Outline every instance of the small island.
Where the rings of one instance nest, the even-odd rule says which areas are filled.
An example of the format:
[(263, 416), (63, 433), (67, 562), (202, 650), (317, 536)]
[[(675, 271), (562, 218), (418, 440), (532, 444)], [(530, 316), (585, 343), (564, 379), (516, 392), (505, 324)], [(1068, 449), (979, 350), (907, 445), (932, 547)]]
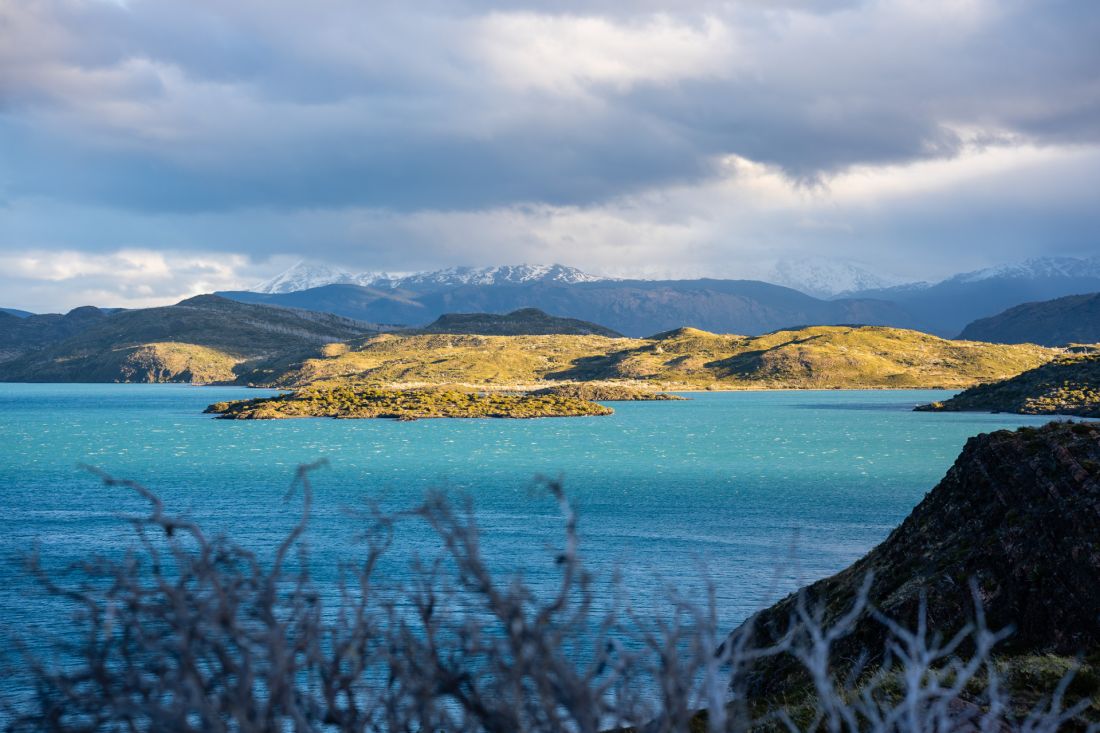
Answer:
[(305, 417), (326, 417), (347, 419), (368, 418), (390, 418), (400, 420), (412, 420), (432, 418), (521, 418), (599, 416), (613, 414), (613, 409), (589, 400), (553, 394), (486, 392), (456, 388), (390, 389), (371, 387), (339, 387), (305, 389), (272, 397), (215, 403), (206, 408), (205, 412), (215, 414), (222, 419), (275, 419)]
[(1066, 356), (1008, 379), (969, 388), (947, 400), (917, 407), (916, 411), (948, 412), (961, 411), (983, 411), (1041, 415), (1069, 415), (1088, 418), (1100, 418), (1100, 355), (1091, 354), (1082, 356)]

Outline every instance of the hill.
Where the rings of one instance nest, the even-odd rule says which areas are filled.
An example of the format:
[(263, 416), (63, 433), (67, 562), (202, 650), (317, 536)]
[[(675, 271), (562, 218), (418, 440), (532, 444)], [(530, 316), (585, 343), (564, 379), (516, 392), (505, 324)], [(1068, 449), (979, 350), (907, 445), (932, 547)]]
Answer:
[[(174, 381), (208, 383), (234, 381), (241, 370), (251, 370), (262, 360), (289, 353), (304, 353), (320, 345), (369, 333), (370, 326), (331, 315), (244, 304), (213, 296), (198, 296), (167, 307), (123, 311), (106, 316), (95, 309), (79, 309), (53, 322), (53, 328), (75, 331), (66, 337), (49, 344), (22, 341), (24, 354), (0, 365), (0, 381), (59, 382), (153, 382)], [(34, 315), (23, 322), (43, 317)]]
[(644, 339), (610, 338), (599, 336), (491, 336), (435, 334), (382, 334), (326, 347), (310, 358), (269, 363), (262, 370), (242, 376), (249, 383), (298, 386), (315, 383), (365, 383), (369, 384), (448, 383), (530, 385), (544, 380), (640, 382), (666, 389), (743, 388), (852, 388), (961, 387), (1014, 375), (1053, 359), (1056, 352), (1032, 345), (999, 345), (945, 340), (917, 332), (879, 327), (824, 326), (777, 332), (755, 337), (715, 334), (686, 327)]
[(509, 313), (529, 307), (602, 325), (617, 332), (637, 337), (686, 325), (715, 331), (758, 334), (808, 323), (834, 324), (851, 323), (907, 325), (912, 320), (902, 308), (884, 301), (869, 299), (820, 300), (789, 288), (751, 280), (563, 280), (541, 279), (519, 282), (503, 280), (485, 284), (475, 279), (427, 287), (412, 279), (372, 285), (335, 284), (288, 293), (227, 292), (218, 294), (243, 302), (272, 304), (327, 312), (376, 323), (423, 326), (447, 313)]
[(80, 333), (108, 317), (108, 312), (91, 306), (87, 306), (74, 309), (65, 315), (51, 314), (18, 316), (7, 312), (0, 311), (0, 362), (10, 361), (28, 352), (40, 349)]
[(426, 333), (468, 334), (489, 335), (599, 335), (613, 338), (622, 336), (619, 333), (596, 324), (576, 319), (552, 316), (536, 308), (525, 308), (503, 315), (487, 313), (465, 313), (445, 314), (432, 323), (420, 330)]
[(1083, 295), (1074, 295), (1047, 301), (1025, 303), (993, 316), (972, 322), (963, 329), (960, 338), (1003, 343), (1033, 343), (1050, 346), (1077, 344), (1100, 343), (1100, 292)]
[(974, 386), (947, 400), (915, 408), (921, 411), (975, 411), (1012, 412), (1026, 414), (1058, 414), (1100, 418), (1100, 354), (1071, 357), (1063, 357), (1005, 380)]
[[(1087, 660), (1072, 692), (1093, 699), (1092, 716), (1100, 715), (1100, 681), (1095, 664), (1100, 648), (1100, 583), (1100, 558), (1095, 541), (1100, 535), (1100, 425), (1052, 423), (1044, 427), (995, 432), (971, 438), (946, 476), (882, 543), (850, 567), (799, 592), (809, 608), (821, 607), (826, 627), (846, 612), (870, 573), (872, 577), (867, 598), (870, 606), (908, 629), (917, 629), (921, 604), (927, 603), (928, 633), (948, 640), (976, 615), (968, 583), (975, 581), (989, 628), (996, 631), (1012, 624), (1016, 631), (998, 646), (1005, 682), (1030, 697), (1052, 689), (1080, 652)], [(873, 666), (881, 661), (889, 630), (865, 611), (850, 634), (832, 647), (833, 659), (838, 676), (866, 651)], [(754, 694), (797, 699), (810, 686), (796, 662), (788, 656), (762, 660), (755, 669)], [(798, 593), (751, 618), (735, 635), (749, 633), (765, 644), (792, 626)]]

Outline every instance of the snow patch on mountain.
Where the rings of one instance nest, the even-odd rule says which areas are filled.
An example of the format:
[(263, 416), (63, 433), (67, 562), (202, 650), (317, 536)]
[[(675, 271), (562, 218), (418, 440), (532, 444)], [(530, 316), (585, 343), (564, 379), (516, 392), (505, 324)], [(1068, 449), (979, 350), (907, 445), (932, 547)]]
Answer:
[(321, 263), (302, 261), (280, 274), (253, 287), (251, 292), (268, 293), (288, 293), (333, 284), (346, 284), (395, 289), (415, 289), (456, 287), (466, 285), (483, 285), (524, 284), (539, 282), (571, 284), (604, 280), (605, 278), (588, 274), (574, 268), (557, 264), (549, 265), (529, 265), (482, 267), (455, 267), (409, 274), (401, 273), (367, 272), (356, 273)]
[(903, 284), (904, 279), (873, 273), (860, 264), (851, 261), (812, 257), (798, 259), (787, 259), (778, 261), (763, 279), (771, 283), (789, 287), (819, 298), (827, 298), (858, 291), (883, 289)]
[(1029, 259), (1019, 263), (997, 266), (957, 275), (950, 278), (945, 282), (967, 283), (993, 279), (1019, 279), (1032, 280), (1052, 278), (1100, 278), (1100, 256), (1086, 258), (1060, 257), (1046, 257)]
[(477, 268), (471, 267), (457, 267), (428, 272), (417, 273), (391, 281), (393, 287), (414, 287), (427, 285), (445, 287), (468, 285), (487, 285), (526, 284), (538, 282), (548, 282), (568, 284), (599, 281), (605, 278), (588, 274), (574, 268), (557, 264), (549, 265), (524, 265), (514, 266), (498, 266)]
[(354, 273), (348, 270), (317, 262), (300, 261), (285, 271), (252, 287), (251, 292), (273, 294), (294, 292), (334, 284), (352, 284), (364, 286), (370, 286), (378, 283), (395, 281), (401, 274), (381, 272), (368, 272)]

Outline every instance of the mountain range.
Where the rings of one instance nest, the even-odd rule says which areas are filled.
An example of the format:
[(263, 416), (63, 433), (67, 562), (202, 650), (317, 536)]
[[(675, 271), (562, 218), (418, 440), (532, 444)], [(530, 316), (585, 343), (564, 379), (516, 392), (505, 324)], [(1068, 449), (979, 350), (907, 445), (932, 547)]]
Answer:
[(330, 312), (361, 320), (420, 327), (451, 311), (505, 313), (532, 306), (556, 315), (592, 321), (630, 336), (643, 336), (685, 324), (711, 331), (753, 335), (802, 325), (858, 323), (913, 328), (946, 337), (955, 337), (971, 322), (1025, 302), (1100, 291), (1100, 257), (1083, 259), (1059, 257), (1028, 260), (1022, 263), (959, 274), (936, 283), (892, 284), (853, 264), (812, 260), (777, 265), (773, 277), (786, 285), (754, 280), (649, 280), (604, 278), (561, 265), (529, 265), (450, 269), (397, 276), (378, 273), (353, 274), (303, 262), (250, 291), (219, 293), (234, 300)]
[(909, 314), (888, 301), (851, 298), (825, 301), (785, 287), (749, 280), (623, 280), (595, 279), (572, 281), (544, 278), (513, 282), (450, 284), (424, 277), (400, 286), (335, 284), (289, 293), (222, 292), (218, 294), (238, 301), (329, 312), (360, 320), (417, 327), (425, 325), (449, 312), (507, 313), (524, 308), (536, 308), (555, 315), (598, 323), (619, 333), (639, 337), (687, 325), (711, 331), (754, 335), (782, 328), (814, 324), (909, 325)]

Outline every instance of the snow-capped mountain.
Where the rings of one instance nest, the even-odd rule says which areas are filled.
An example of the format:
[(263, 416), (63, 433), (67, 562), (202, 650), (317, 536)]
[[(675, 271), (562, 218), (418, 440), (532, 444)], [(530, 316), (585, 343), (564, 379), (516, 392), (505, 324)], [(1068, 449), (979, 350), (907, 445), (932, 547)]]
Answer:
[(837, 295), (865, 290), (889, 288), (904, 283), (902, 279), (873, 273), (856, 263), (850, 261), (812, 257), (800, 259), (787, 259), (778, 261), (763, 279), (774, 284), (786, 286), (816, 297), (829, 298)]
[(376, 281), (395, 277), (386, 273), (355, 273), (321, 263), (300, 261), (282, 273), (251, 288), (251, 292), (273, 294), (294, 292), (332, 284), (349, 284), (368, 285)]
[(416, 273), (389, 281), (394, 288), (405, 287), (413, 288), (426, 286), (451, 287), (465, 285), (488, 285), (525, 284), (537, 282), (548, 282), (570, 284), (599, 281), (607, 279), (585, 273), (577, 269), (557, 264), (549, 265), (524, 265), (514, 266), (497, 266), (477, 268), (471, 267), (457, 267), (428, 272)]
[(456, 267), (409, 274), (374, 272), (357, 273), (323, 264), (302, 261), (280, 274), (251, 288), (251, 292), (271, 294), (295, 292), (331, 284), (352, 284), (382, 288), (399, 289), (405, 288), (418, 290), (453, 287), (465, 285), (485, 285), (526, 284), (538, 282), (548, 282), (569, 284), (600, 281), (605, 279), (560, 264), (480, 267)]
[(1100, 277), (1100, 256), (1087, 258), (1057, 257), (1034, 258), (1017, 263), (992, 267), (953, 276), (944, 282), (970, 283), (999, 278), (1030, 280), (1053, 278), (1091, 278)]

